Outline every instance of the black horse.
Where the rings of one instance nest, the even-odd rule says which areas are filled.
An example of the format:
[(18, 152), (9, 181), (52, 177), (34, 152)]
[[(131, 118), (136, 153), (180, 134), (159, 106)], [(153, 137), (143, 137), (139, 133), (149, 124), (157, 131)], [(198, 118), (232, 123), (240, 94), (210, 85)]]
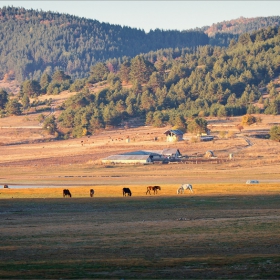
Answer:
[(72, 197), (72, 196), (69, 190), (68, 189), (64, 189), (63, 192), (63, 197), (70, 196), (68, 197)]
[(132, 193), (131, 190), (128, 188), (123, 188), (123, 196), (126, 196), (127, 193), (129, 197), (130, 195), (131, 197)]
[(93, 197), (94, 193), (94, 190), (92, 189), (90, 189), (90, 197)]

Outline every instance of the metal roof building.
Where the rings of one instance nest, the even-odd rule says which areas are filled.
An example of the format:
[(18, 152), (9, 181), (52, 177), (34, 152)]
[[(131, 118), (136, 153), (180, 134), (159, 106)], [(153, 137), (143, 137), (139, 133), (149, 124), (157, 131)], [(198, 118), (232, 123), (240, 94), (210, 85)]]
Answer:
[(102, 159), (102, 163), (131, 163), (133, 164), (138, 163), (145, 164), (153, 162), (150, 156), (151, 155), (111, 155), (106, 158)]
[(116, 155), (112, 155), (102, 159), (102, 163), (140, 163), (145, 164), (153, 162), (153, 160), (157, 161), (158, 160), (163, 160), (166, 158), (178, 158), (181, 154), (179, 150), (177, 149), (166, 149), (162, 150), (145, 150), (133, 151), (121, 154)]

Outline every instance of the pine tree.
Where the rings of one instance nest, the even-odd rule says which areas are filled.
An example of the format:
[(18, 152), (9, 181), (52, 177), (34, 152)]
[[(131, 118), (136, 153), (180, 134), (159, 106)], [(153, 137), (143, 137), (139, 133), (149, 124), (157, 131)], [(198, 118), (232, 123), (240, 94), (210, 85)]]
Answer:
[(8, 94), (5, 90), (1, 88), (0, 91), (0, 109), (4, 109), (5, 106), (8, 101)]

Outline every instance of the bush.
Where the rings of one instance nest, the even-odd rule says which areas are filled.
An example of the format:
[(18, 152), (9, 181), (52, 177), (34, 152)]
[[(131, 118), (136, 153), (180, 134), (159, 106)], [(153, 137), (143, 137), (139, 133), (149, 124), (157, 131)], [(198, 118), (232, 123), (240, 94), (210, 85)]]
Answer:
[(280, 126), (275, 126), (277, 125), (273, 126), (272, 126), (269, 133), (270, 135), (270, 139), (271, 139), (275, 141), (280, 142)]
[(252, 116), (254, 115), (247, 114), (243, 116), (242, 119), (242, 125), (248, 126), (253, 124), (254, 123), (258, 122), (257, 121), (256, 117)]

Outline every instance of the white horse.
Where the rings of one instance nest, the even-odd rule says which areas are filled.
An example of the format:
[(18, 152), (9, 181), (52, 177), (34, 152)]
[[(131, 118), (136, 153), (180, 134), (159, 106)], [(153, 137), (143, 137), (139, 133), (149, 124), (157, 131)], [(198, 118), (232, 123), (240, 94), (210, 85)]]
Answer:
[(190, 184), (183, 184), (178, 188), (177, 193), (177, 194), (181, 194), (179, 193), (183, 194), (185, 190), (189, 189), (191, 193), (192, 191), (193, 193), (192, 185)]

